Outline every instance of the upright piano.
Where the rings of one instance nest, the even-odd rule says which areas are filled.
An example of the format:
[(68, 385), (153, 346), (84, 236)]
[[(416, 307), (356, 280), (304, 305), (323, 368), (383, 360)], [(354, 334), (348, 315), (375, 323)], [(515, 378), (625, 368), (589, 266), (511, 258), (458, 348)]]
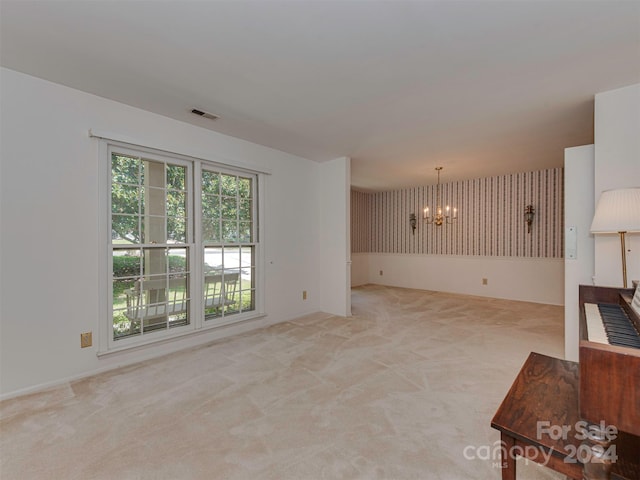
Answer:
[[(586, 286), (579, 286), (580, 320), (579, 363), (531, 352), (491, 422), (491, 426), (500, 431), (502, 448), (501, 455), (502, 480), (516, 480), (516, 456), (521, 456), (565, 474), (569, 478), (577, 480), (640, 480), (640, 289), (626, 289)], [(541, 425), (554, 426), (556, 434), (539, 429)], [(561, 426), (563, 435), (557, 434)]]
[[(602, 450), (610, 447), (611, 427), (615, 427), (619, 434), (612, 444), (626, 449), (624, 458), (640, 458), (640, 289), (626, 289), (580, 285), (579, 290), (580, 317), (579, 368), (579, 410), (581, 419), (589, 423), (591, 446), (600, 445)], [(597, 447), (594, 461), (585, 463), (585, 478), (608, 478), (608, 472), (611, 466), (608, 458), (597, 458)], [(636, 470), (627, 478), (640, 478)]]

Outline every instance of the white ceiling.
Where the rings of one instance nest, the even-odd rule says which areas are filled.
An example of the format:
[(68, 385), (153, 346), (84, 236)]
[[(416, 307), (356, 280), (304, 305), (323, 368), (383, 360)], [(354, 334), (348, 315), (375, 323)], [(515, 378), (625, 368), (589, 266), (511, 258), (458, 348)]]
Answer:
[[(320, 162), (347, 155), (352, 159), (352, 186), (372, 191), (435, 183), (435, 166), (444, 166), (442, 182), (562, 166), (564, 147), (593, 143), (593, 95), (597, 93), (640, 82), (640, 1), (376, 1), (372, 0), (300, 1), (261, 0), (249, 1), (61, 1), (0, 1), (0, 59), (3, 66)], [(189, 112), (193, 107), (220, 115), (216, 121), (199, 118)]]

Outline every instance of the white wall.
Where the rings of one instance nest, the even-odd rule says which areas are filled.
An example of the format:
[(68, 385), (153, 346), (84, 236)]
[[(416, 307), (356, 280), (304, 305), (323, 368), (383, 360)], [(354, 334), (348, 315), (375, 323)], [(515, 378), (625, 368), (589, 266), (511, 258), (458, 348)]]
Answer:
[[(2, 68), (1, 97), (1, 229), (0, 380), (0, 393), (4, 397), (144, 359), (241, 331), (324, 309), (321, 295), (312, 295), (304, 302), (299, 292), (303, 288), (316, 293), (323, 289), (321, 277), (317, 274), (326, 259), (319, 250), (320, 224), (310, 220), (309, 213), (320, 211), (317, 175), (324, 170), (317, 163), (236, 139)], [(179, 153), (202, 153), (226, 163), (247, 163), (263, 167), (273, 172), (265, 181), (265, 246), (266, 318), (256, 321), (126, 353), (97, 358), (96, 347), (80, 349), (80, 332), (98, 332), (99, 299), (107, 293), (99, 290), (98, 254), (100, 242), (107, 242), (98, 236), (98, 158), (97, 141), (87, 136), (89, 128), (141, 139), (151, 147), (170, 145)], [(335, 188), (336, 200), (326, 214), (348, 210), (348, 187), (340, 194), (337, 182)], [(344, 270), (345, 253), (339, 260)]]
[[(597, 202), (603, 190), (631, 187), (640, 187), (640, 83), (626, 87), (597, 94), (595, 100), (595, 201)], [(606, 286), (622, 287), (622, 268), (619, 235), (597, 235), (595, 239), (595, 280), (597, 285)], [(630, 288), (632, 279), (640, 279), (640, 233), (628, 233), (626, 237), (627, 257), (627, 275)]]
[(351, 268), (351, 286), (354, 287), (364, 285), (369, 283), (369, 267), (368, 263), (369, 253), (352, 253), (351, 256), (352, 261)]
[[(563, 260), (534, 258), (431, 255), (401, 254), (380, 254), (368, 253), (369, 282), (375, 284), (464, 294), (548, 304), (563, 305)], [(487, 278), (487, 285), (482, 284), (482, 278)]]
[(594, 239), (590, 232), (590, 227), (594, 212), (593, 202), (594, 190), (594, 145), (589, 145), (565, 149), (564, 169), (565, 173), (564, 194), (565, 242), (565, 274), (564, 297), (565, 321), (565, 358), (574, 361), (578, 361), (579, 355), (578, 349), (579, 341), (579, 309), (578, 286), (582, 284), (591, 285), (594, 268)]
[[(350, 240), (350, 158), (340, 158), (319, 164), (318, 187), (320, 211), (319, 210), (320, 243), (319, 248), (321, 263), (319, 271), (322, 286), (320, 292), (324, 312), (345, 316), (351, 315), (350, 278), (351, 273)], [(313, 216), (307, 216), (305, 223), (313, 223)]]

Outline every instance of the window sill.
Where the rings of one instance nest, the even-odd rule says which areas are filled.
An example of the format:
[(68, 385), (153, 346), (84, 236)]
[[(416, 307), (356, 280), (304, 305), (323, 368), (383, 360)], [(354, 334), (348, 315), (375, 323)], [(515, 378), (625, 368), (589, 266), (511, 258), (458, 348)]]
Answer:
[(265, 318), (268, 315), (265, 313), (256, 313), (253, 315), (218, 323), (205, 324), (202, 328), (159, 338), (153, 339), (148, 339), (144, 342), (114, 347), (106, 350), (100, 350), (95, 354), (99, 358), (149, 349), (157, 346), (175, 342), (181, 340), (202, 335), (207, 334), (219, 329), (236, 326), (247, 322), (251, 322)]

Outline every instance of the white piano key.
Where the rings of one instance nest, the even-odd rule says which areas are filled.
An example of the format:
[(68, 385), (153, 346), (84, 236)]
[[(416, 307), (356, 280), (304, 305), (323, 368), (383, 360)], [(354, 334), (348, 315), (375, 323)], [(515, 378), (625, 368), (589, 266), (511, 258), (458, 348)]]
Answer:
[(584, 304), (587, 329), (587, 336), (590, 341), (605, 344), (609, 344), (604, 327), (604, 323), (600, 314), (597, 304), (587, 303)]

